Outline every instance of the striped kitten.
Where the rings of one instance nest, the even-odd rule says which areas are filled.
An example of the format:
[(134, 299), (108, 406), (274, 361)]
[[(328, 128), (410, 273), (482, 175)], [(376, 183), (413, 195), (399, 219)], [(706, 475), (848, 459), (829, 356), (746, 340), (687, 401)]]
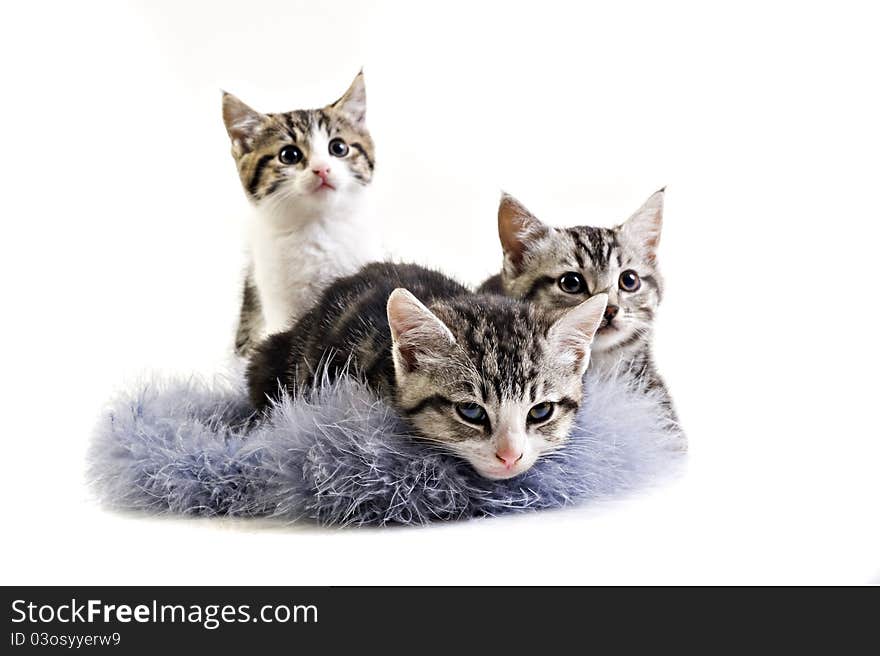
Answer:
[(363, 378), (404, 415), (422, 438), (441, 445), (470, 463), (479, 474), (490, 479), (507, 479), (528, 470), (542, 454), (551, 452), (566, 440), (582, 396), (582, 378), (589, 362), (591, 341), (602, 319), (606, 298), (600, 294), (554, 318), (534, 305), (493, 295), (477, 295), (439, 273), (413, 265), (373, 263), (352, 276), (332, 282), (319, 301), (291, 330), (269, 337), (253, 354), (247, 374), (250, 397), (256, 408), (264, 409), (280, 395), (279, 383), (289, 393), (310, 386), (326, 365), (331, 380), (346, 369)]
[(671, 399), (653, 363), (650, 345), (654, 317), (663, 293), (663, 281), (657, 265), (657, 252), (662, 224), (664, 188), (652, 195), (638, 211), (622, 224), (612, 229), (587, 226), (556, 228), (543, 224), (514, 198), (506, 194), (502, 196), (498, 216), (499, 235), (504, 253), (502, 272), (483, 283), (479, 291), (497, 293), (533, 302), (544, 308), (561, 309), (572, 307), (597, 294), (609, 296), (604, 318), (593, 344), (592, 369), (602, 371), (623, 367), (631, 370), (651, 389), (659, 389), (671, 409)]
[(360, 72), (342, 98), (322, 109), (262, 114), (226, 92), (223, 96), (223, 116), (244, 191), (257, 212), (249, 227), (250, 263), (244, 285), (243, 298), (235, 347), (238, 354), (245, 355), (263, 336), (286, 329), (314, 303), (328, 280), (352, 273), (365, 263), (380, 258), (376, 229), (368, 224), (363, 206), (364, 195), (372, 179), (375, 159), (374, 146), (365, 124), (366, 98), (363, 76)]

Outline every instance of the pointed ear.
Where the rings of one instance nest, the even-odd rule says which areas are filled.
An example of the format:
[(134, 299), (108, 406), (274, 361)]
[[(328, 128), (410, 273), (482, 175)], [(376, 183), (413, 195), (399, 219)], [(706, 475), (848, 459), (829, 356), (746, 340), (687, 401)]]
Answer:
[(405, 289), (399, 287), (390, 294), (387, 305), (387, 314), (393, 342), (393, 358), (398, 375), (410, 373), (429, 360), (441, 356), (451, 345), (455, 344), (455, 339), (448, 327), (413, 295)]
[(548, 234), (550, 228), (542, 223), (535, 217), (518, 201), (512, 196), (506, 193), (502, 193), (498, 211), (498, 226), (499, 236), (505, 256), (505, 264), (509, 263), (516, 273), (520, 273), (524, 256), (534, 242)]
[(258, 128), (266, 117), (247, 105), (235, 96), (224, 91), (222, 99), (223, 118), (226, 128), (237, 154), (248, 152), (253, 146), (253, 140)]
[(661, 234), (665, 191), (665, 187), (653, 194), (638, 211), (633, 214), (628, 220), (616, 229), (623, 242), (635, 247), (650, 264), (655, 262)]
[(606, 307), (608, 298), (607, 294), (597, 294), (563, 314), (550, 329), (549, 338), (554, 347), (564, 358), (569, 359), (574, 368), (582, 375), (588, 367), (592, 341), (602, 321)]
[(366, 111), (366, 95), (363, 71), (360, 71), (348, 89), (342, 97), (331, 105), (332, 108), (346, 114), (348, 118), (361, 128), (365, 125)]

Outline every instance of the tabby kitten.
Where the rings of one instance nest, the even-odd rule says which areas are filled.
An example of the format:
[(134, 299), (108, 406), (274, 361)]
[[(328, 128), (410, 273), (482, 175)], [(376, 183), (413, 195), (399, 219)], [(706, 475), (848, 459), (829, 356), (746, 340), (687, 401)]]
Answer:
[(564, 444), (582, 396), (582, 379), (589, 362), (591, 341), (603, 317), (606, 297), (601, 294), (554, 317), (534, 305), (493, 295), (477, 295), (439, 273), (413, 265), (373, 263), (352, 276), (332, 282), (319, 301), (291, 330), (269, 337), (252, 355), (247, 376), (251, 400), (258, 409), (264, 409), (284, 391), (293, 392), (311, 386), (325, 370), (331, 380), (345, 372), (361, 377), (408, 419), (420, 437), (442, 446), (470, 463), (479, 474), (490, 479), (507, 479), (528, 470), (538, 458)]
[(355, 272), (363, 264), (381, 257), (375, 227), (369, 224), (363, 204), (365, 193), (372, 180), (375, 160), (374, 145), (365, 124), (366, 98), (363, 76), (360, 72), (342, 98), (324, 108), (273, 114), (257, 112), (229, 93), (223, 94), (223, 116), (244, 191), (257, 212), (249, 227), (250, 264), (246, 275), (235, 350), (244, 356), (263, 336), (286, 329), (313, 304), (328, 280)]
[(671, 409), (671, 402), (663, 382), (653, 364), (650, 345), (654, 318), (663, 293), (663, 282), (657, 264), (657, 252), (662, 224), (664, 188), (655, 193), (624, 223), (612, 229), (587, 226), (556, 228), (545, 225), (509, 194), (502, 195), (498, 215), (499, 234), (504, 254), (502, 272), (483, 283), (479, 291), (497, 293), (533, 302), (544, 308), (560, 310), (574, 306), (597, 294), (608, 295), (608, 301), (603, 320), (593, 343), (591, 370), (606, 371), (617, 368), (630, 370), (650, 389), (658, 389)]

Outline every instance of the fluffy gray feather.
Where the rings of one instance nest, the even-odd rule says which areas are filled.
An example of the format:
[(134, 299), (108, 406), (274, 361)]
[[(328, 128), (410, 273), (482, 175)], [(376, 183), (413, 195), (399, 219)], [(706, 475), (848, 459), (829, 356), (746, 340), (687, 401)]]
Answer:
[(588, 375), (585, 396), (572, 435), (563, 448), (544, 458), (521, 477), (495, 482), (480, 477), (464, 462), (410, 436), (404, 422), (365, 385), (347, 376), (319, 386), (306, 396), (283, 398), (265, 421), (255, 421), (239, 376), (207, 382), (194, 379), (159, 379), (141, 382), (115, 399), (99, 421), (89, 453), (89, 472), (93, 488), (103, 504), (120, 509), (207, 516), (274, 517), (289, 521), (306, 520), (333, 526), (411, 524), (569, 506), (624, 492), (677, 470), (686, 449), (682, 435), (669, 429), (670, 414), (654, 393), (635, 390), (626, 376), (594, 378)]

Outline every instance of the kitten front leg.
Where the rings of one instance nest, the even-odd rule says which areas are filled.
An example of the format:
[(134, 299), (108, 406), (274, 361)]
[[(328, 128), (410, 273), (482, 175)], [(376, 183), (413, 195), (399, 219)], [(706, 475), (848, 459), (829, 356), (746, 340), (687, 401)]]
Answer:
[(242, 293), (242, 299), (237, 330), (235, 340), (235, 353), (241, 357), (247, 357), (259, 342), (264, 332), (265, 326), (261, 305), (251, 270), (249, 269), (245, 277)]

